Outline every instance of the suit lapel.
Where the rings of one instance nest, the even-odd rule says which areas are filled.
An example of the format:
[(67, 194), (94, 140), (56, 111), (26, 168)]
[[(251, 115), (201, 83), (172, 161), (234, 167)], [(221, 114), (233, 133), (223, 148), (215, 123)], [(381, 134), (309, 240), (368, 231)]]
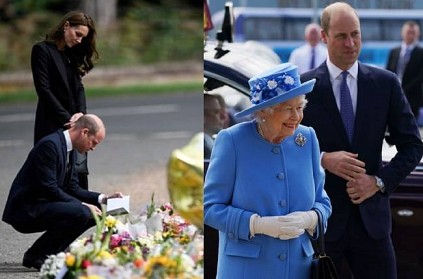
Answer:
[[(357, 140), (360, 139), (362, 134), (364, 134), (369, 124), (364, 123), (369, 123), (375, 116), (370, 114), (375, 112), (371, 109), (369, 111), (369, 105), (373, 104), (379, 100), (373, 100), (375, 95), (371, 92), (377, 92), (378, 89), (372, 81), (370, 73), (368, 67), (360, 63), (359, 64), (358, 68), (357, 95), (357, 104), (355, 122), (356, 124), (354, 130), (353, 145), (357, 145)], [(357, 123), (361, 123), (358, 126)]]
[(416, 45), (410, 54), (410, 58), (404, 70), (404, 72), (403, 77), (407, 75), (408, 76), (413, 76), (413, 74), (418, 75), (418, 73), (416, 70), (417, 68), (419, 72), (421, 68), (421, 60), (420, 55), (421, 57), (420, 47)]
[(66, 86), (66, 88), (69, 95), (70, 89), (68, 82), (68, 80), (66, 70), (62, 57), (60, 53), (55, 45), (48, 45), (48, 49), (51, 54), (61, 76)]
[(398, 48), (394, 50), (393, 61), (393, 66), (392, 70), (396, 73), (397, 73), (399, 58), (400, 60), (400, 54), (401, 48)]
[(68, 184), (69, 180), (68, 169), (68, 161), (67, 163), (68, 158), (66, 140), (62, 129), (61, 129), (57, 132), (59, 135), (60, 144), (62, 157), (63, 167), (63, 171), (61, 175), (63, 183), (60, 185), (63, 185)]
[(320, 96), (317, 99), (321, 102), (321, 106), (327, 111), (327, 115), (331, 116), (329, 120), (336, 129), (342, 138), (345, 142), (349, 143), (349, 142), (343, 123), (339, 110), (337, 106), (335, 97), (330, 79), (329, 72), (327, 68), (326, 63), (324, 63), (318, 68), (316, 75), (317, 80), (316, 83), (315, 88), (319, 88), (319, 92)]

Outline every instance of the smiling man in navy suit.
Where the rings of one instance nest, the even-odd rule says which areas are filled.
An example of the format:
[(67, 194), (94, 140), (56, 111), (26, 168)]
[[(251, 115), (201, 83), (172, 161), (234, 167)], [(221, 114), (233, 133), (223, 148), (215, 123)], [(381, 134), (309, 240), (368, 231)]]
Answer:
[[(355, 279), (397, 279), (395, 254), (390, 236), (391, 232), (391, 217), (389, 197), (396, 187), (418, 164), (423, 154), (423, 147), (418, 128), (408, 102), (395, 75), (391, 72), (363, 64), (357, 61), (361, 48), (361, 34), (359, 18), (355, 10), (346, 3), (337, 2), (325, 8), (321, 17), (322, 37), (328, 48), (328, 59), (316, 69), (301, 75), (302, 81), (317, 79), (313, 91), (307, 95), (308, 102), (302, 123), (315, 129), (322, 154), (321, 162), (326, 171), (325, 189), (330, 197), (333, 208), (332, 215), (329, 219), (325, 240), (327, 254), (332, 257), (340, 273), (343, 261), (347, 261)], [(383, 166), (381, 157), (383, 140), (387, 126), (391, 137), (390, 142), (395, 145), (398, 151), (394, 158), (387, 165)], [(342, 274), (339, 278), (350, 278), (350, 276)]]
[(60, 130), (43, 138), (34, 146), (12, 184), (3, 215), (3, 221), (11, 225), (18, 231), (22, 233), (32, 233), (45, 231), (27, 251), (23, 259), (23, 265), (29, 268), (33, 267), (39, 270), (47, 256), (63, 251), (80, 235), (95, 224), (92, 213), (101, 214), (101, 204), (106, 203), (108, 198), (123, 196), (120, 192), (107, 195), (94, 192), (81, 188), (78, 184), (78, 179), (75, 170), (75, 150), (81, 152), (87, 152), (94, 149), (105, 137), (105, 127), (100, 118), (95, 115), (88, 114), (80, 117), (69, 130)]

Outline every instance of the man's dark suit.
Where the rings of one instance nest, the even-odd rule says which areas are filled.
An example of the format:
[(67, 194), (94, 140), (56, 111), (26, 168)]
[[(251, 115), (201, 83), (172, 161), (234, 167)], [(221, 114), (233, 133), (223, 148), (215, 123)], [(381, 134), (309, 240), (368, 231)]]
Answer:
[[(44, 41), (34, 45), (32, 49), (31, 60), (31, 64), (34, 83), (38, 98), (35, 120), (34, 133), (34, 145), (42, 138), (54, 132), (68, 122), (73, 114), (79, 112), (86, 113), (86, 102), (85, 91), (80, 76), (76, 67), (69, 63), (67, 57), (64, 52), (60, 52), (54, 43), (49, 43)], [(88, 189), (87, 153), (77, 155), (79, 160), (83, 161), (83, 167), (78, 176), (81, 188)]]
[[(417, 119), (419, 115), (419, 110), (422, 105), (423, 97), (423, 48), (416, 46), (410, 54), (410, 58), (405, 68), (402, 79), (402, 87), (407, 98), (410, 104), (412, 111)], [(401, 47), (398, 47), (391, 50), (389, 54), (388, 62), (386, 68), (390, 71), (398, 74), (397, 71), (398, 65), (400, 58)]]
[[(302, 124), (313, 127), (316, 132), (322, 152), (346, 151), (358, 154), (358, 159), (364, 162), (367, 175), (376, 175), (382, 179), (386, 187), (386, 193), (378, 192), (373, 196), (357, 206), (353, 204), (346, 192), (346, 181), (330, 172), (326, 171), (325, 189), (330, 197), (333, 208), (332, 216), (329, 218), (327, 231), (325, 237), (327, 241), (339, 241), (346, 232), (348, 226), (354, 226), (354, 222), (360, 222), (371, 239), (377, 240), (389, 238), (391, 231), (391, 217), (389, 201), (389, 196), (398, 184), (402, 180), (412, 171), (423, 155), (423, 148), (419, 132), (407, 101), (401, 90), (397, 77), (392, 73), (388, 71), (371, 67), (358, 63), (357, 104), (355, 122), (355, 127), (352, 144), (350, 144), (336, 103), (328, 70), (325, 62), (316, 69), (301, 75), (302, 82), (315, 78), (316, 83), (312, 92), (307, 95), (308, 102), (304, 112)], [(391, 141), (396, 145), (398, 153), (387, 166), (382, 167), (381, 148), (387, 126), (391, 133)]]
[(73, 152), (70, 152), (71, 156), (69, 165), (67, 165), (67, 147), (62, 129), (41, 139), (30, 152), (23, 166), (13, 181), (3, 214), (3, 221), (11, 225), (18, 231), (24, 233), (30, 233), (46, 231), (34, 244), (28, 251), (34, 258), (44, 258), (48, 255), (62, 251), (83, 232), (94, 224), (90, 209), (80, 202), (84, 202), (98, 206), (99, 193), (91, 192), (79, 187), (73, 161), (75, 156)]

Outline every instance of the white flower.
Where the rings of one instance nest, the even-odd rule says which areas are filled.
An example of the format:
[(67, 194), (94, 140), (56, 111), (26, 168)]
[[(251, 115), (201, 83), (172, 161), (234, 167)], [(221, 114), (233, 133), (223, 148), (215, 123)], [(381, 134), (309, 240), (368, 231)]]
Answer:
[(114, 258), (104, 258), (106, 259), (102, 259), (101, 263), (103, 263), (101, 264), (107, 267), (113, 267), (118, 265), (118, 263), (116, 259)]
[(277, 87), (278, 85), (276, 81), (274, 80), (270, 80), (267, 82), (267, 86), (269, 89), (273, 89)]
[(256, 95), (252, 97), (251, 102), (254, 103), (260, 101), (260, 96), (261, 95), (257, 94)]
[(39, 275), (41, 279), (46, 279), (55, 277), (64, 266), (65, 262), (65, 253), (62, 252), (56, 255), (50, 255), (46, 260), (42, 266)]
[(293, 85), (295, 81), (294, 81), (293, 77), (289, 76), (286, 76), (284, 80), (285, 85), (286, 84)]
[(195, 266), (195, 262), (193, 260), (189, 255), (185, 254), (181, 254), (181, 256), (182, 266), (186, 268), (187, 271), (192, 271)]

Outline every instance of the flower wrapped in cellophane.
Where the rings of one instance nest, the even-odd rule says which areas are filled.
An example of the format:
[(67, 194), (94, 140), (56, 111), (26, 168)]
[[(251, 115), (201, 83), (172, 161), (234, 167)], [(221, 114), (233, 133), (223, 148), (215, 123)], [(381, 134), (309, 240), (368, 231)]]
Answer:
[(199, 232), (196, 227), (190, 224), (183, 218), (175, 213), (169, 202), (158, 207), (155, 206), (153, 196), (150, 204), (145, 212), (137, 216), (128, 215), (116, 218), (111, 216), (107, 216), (103, 207), (103, 215), (99, 217), (95, 216), (96, 222), (95, 232), (91, 236), (79, 238), (71, 244), (67, 252), (49, 256), (40, 270), (40, 279), (66, 279), (70, 278), (87, 279), (101, 278), (106, 279), (136, 279), (175, 278), (203, 278), (203, 237)]

